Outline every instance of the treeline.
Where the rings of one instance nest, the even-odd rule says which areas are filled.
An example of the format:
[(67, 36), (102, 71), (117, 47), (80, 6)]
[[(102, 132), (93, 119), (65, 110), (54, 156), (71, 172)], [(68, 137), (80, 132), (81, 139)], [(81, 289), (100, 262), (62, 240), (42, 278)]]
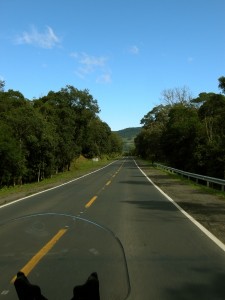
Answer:
[(12, 90), (4, 91), (4, 82), (0, 81), (0, 187), (38, 181), (69, 169), (72, 161), (81, 155), (89, 158), (106, 156), (111, 157), (122, 153), (122, 141), (118, 135), (112, 132), (109, 126), (98, 117), (99, 109), (97, 102), (87, 90), (80, 91), (72, 86), (67, 86), (56, 92), (50, 91), (48, 95), (31, 101), (25, 98), (21, 92)]
[(131, 128), (127, 128), (120, 130), (117, 131), (117, 135), (118, 133), (120, 137), (121, 135), (121, 138), (128, 139), (132, 139), (137, 136), (137, 134), (141, 131), (141, 127), (129, 127)]
[(197, 98), (193, 99), (186, 87), (182, 88), (177, 88), (163, 91), (163, 97), (165, 104), (154, 107), (151, 111), (146, 114), (141, 121), (143, 125), (141, 133), (135, 138), (136, 154), (146, 159), (150, 159), (154, 162), (160, 162), (175, 168), (204, 175), (220, 178), (225, 178), (225, 95), (225, 77), (220, 77), (218, 86), (221, 90), (221, 94), (201, 92)]

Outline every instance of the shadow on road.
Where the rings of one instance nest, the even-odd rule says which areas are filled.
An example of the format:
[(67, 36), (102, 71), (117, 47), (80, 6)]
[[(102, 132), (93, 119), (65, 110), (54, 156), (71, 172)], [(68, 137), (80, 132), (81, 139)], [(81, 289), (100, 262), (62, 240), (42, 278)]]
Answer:
[(151, 184), (147, 181), (145, 180), (139, 181), (141, 180), (129, 180), (125, 181), (119, 181), (119, 183), (126, 184), (130, 184), (135, 185), (133, 184), (140, 185), (147, 185)]
[(121, 201), (121, 202), (130, 204), (135, 205), (139, 208), (142, 209), (157, 210), (169, 212), (169, 211), (172, 212), (178, 211), (178, 209), (172, 204), (168, 201), (157, 201), (153, 200), (147, 201), (143, 201), (139, 200), (141, 201)]
[[(213, 275), (213, 277), (210, 281), (211, 282), (209, 285), (209, 280), (207, 283), (200, 283), (196, 282), (196, 281), (192, 283), (190, 282), (185, 285), (184, 285), (179, 288), (174, 288), (172, 287), (167, 290), (167, 295), (166, 299), (170, 300), (190, 300), (194, 299), (215, 300), (220, 300), (225, 299), (225, 276), (224, 272), (218, 272), (217, 274)], [(205, 270), (205, 268), (201, 268), (200, 270), (197, 270), (197, 272), (201, 272), (202, 274), (209, 273), (210, 270)]]

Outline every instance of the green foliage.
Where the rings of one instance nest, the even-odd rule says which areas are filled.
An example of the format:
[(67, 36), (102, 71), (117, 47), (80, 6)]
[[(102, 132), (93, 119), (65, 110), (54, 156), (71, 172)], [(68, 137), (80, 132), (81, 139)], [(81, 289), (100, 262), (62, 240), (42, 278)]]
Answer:
[(31, 101), (25, 98), (19, 91), (9, 90), (7, 92), (3, 91), (3, 82), (0, 91), (0, 187), (38, 181), (38, 182), (53, 175), (66, 170), (70, 170), (71, 162), (81, 155), (85, 155), (90, 158), (95, 157), (111, 156), (122, 152), (120, 141), (114, 135), (107, 124), (101, 121), (97, 115), (99, 108), (96, 100), (89, 94), (88, 90), (81, 91), (71, 86), (67, 86), (56, 92), (51, 91), (45, 96), (35, 100)]
[(2, 80), (0, 80), (0, 91), (3, 91), (4, 90), (5, 82)]
[(198, 131), (200, 126), (200, 122), (198, 117), (197, 110), (193, 106), (185, 104), (180, 103), (172, 106), (169, 112), (168, 117), (168, 121), (164, 130), (161, 137), (162, 143), (162, 149), (168, 162), (173, 165), (180, 169), (185, 170), (193, 171), (191, 167), (195, 165), (195, 161), (193, 161), (193, 153), (195, 146), (195, 142)]
[(134, 144), (134, 140), (139, 133), (140, 133), (141, 129), (141, 127), (130, 127), (132, 128), (127, 128), (122, 130), (116, 131), (115, 134), (116, 134), (121, 138), (123, 153), (125, 154), (132, 155), (134, 152), (135, 145)]
[(22, 176), (26, 173), (26, 169), (24, 157), (23, 152), (20, 147), (19, 143), (14, 136), (12, 129), (6, 124), (0, 120), (0, 186), (5, 185), (15, 185)]
[[(190, 101), (179, 101), (172, 102), (166, 105), (160, 105), (154, 108), (148, 113), (144, 117), (141, 121), (143, 128), (139, 135), (135, 138), (136, 153), (144, 158), (167, 163), (173, 167), (210, 176), (221, 178), (225, 178), (225, 96), (221, 94), (209, 93), (202, 92), (196, 99), (190, 99)], [(225, 77), (221, 77), (219, 86), (221, 89), (225, 89)]]
[(131, 139), (135, 138), (140, 131), (141, 131), (141, 127), (132, 127), (130, 128), (126, 128), (115, 132), (117, 133), (117, 134), (123, 138)]
[(222, 91), (225, 95), (225, 77), (223, 76), (222, 76), (218, 79), (219, 81), (219, 85), (218, 86)]

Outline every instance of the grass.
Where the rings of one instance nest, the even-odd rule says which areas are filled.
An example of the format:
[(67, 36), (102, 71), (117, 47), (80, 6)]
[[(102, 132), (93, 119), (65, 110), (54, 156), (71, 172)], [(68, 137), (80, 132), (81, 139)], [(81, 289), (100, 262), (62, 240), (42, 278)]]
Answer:
[(216, 189), (212, 187), (207, 187), (206, 185), (198, 183), (195, 182), (194, 179), (189, 179), (177, 174), (170, 173), (169, 171), (163, 170), (159, 168), (156, 168), (159, 170), (165, 173), (171, 177), (181, 181), (184, 182), (189, 185), (206, 193), (217, 196), (222, 197), (224, 201), (225, 199), (225, 194), (222, 190)]
[(207, 186), (203, 184), (199, 184), (194, 181), (195, 180), (189, 179), (178, 174), (175, 174), (157, 167), (152, 166), (152, 164), (150, 161), (141, 159), (137, 159), (144, 165), (145, 165), (150, 168), (153, 169), (153, 168), (158, 170), (165, 174), (166, 174), (172, 178), (180, 181), (206, 193), (213, 195), (218, 196), (222, 199), (225, 200), (225, 192), (221, 191), (223, 190), (216, 189), (212, 187), (207, 187)]
[(110, 163), (110, 160), (104, 159), (97, 161), (93, 161), (89, 159), (85, 159), (84, 157), (80, 157), (74, 161), (71, 165), (70, 171), (62, 172), (64, 173), (59, 173), (55, 175), (50, 178), (45, 179), (39, 182), (31, 183), (13, 187), (4, 187), (0, 189), (0, 205), (11, 201), (19, 198), (28, 196), (43, 190), (49, 189), (50, 188), (64, 183), (79, 177), (88, 173), (96, 170)]

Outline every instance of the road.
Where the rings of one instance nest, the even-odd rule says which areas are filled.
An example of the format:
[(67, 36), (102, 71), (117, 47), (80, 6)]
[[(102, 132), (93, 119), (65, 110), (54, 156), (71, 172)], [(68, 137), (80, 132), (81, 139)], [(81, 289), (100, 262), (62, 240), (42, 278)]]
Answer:
[[(199, 299), (210, 300), (225, 299), (225, 252), (212, 241), (158, 190), (146, 177), (137, 166), (134, 160), (126, 158), (115, 162), (100, 170), (69, 183), (1, 208), (0, 213), (0, 220), (4, 221), (26, 215), (37, 213), (57, 213), (81, 217), (105, 226), (114, 232), (122, 242), (126, 257), (131, 289), (128, 299), (133, 300), (187, 300)], [(86, 278), (87, 272), (97, 269), (100, 276), (102, 299), (122, 299), (128, 291), (126, 276), (126, 266), (123, 265), (121, 253), (117, 255), (117, 243), (111, 238), (106, 238), (95, 228), (90, 230), (89, 225), (81, 223), (75, 230), (75, 239), (71, 238), (68, 232), (56, 240), (49, 249), (47, 255), (43, 256), (37, 264), (33, 264), (28, 277), (42, 286), (43, 293), (47, 292), (48, 299), (72, 299), (71, 285), (81, 278)], [(0, 235), (1, 240), (0, 259), (0, 299), (17, 299), (11, 280), (17, 270), (23, 267), (31, 259), (35, 256), (43, 245), (49, 245), (49, 240), (61, 229), (73, 228), (73, 224), (63, 215), (59, 221), (50, 215), (43, 218), (41, 222), (22, 221), (21, 229), (15, 224), (1, 228)], [(64, 288), (70, 291), (62, 297), (60, 293)], [(94, 255), (95, 259), (85, 254), (86, 249)], [(80, 247), (74, 246), (74, 239)], [(50, 288), (48, 282), (54, 282)]]

